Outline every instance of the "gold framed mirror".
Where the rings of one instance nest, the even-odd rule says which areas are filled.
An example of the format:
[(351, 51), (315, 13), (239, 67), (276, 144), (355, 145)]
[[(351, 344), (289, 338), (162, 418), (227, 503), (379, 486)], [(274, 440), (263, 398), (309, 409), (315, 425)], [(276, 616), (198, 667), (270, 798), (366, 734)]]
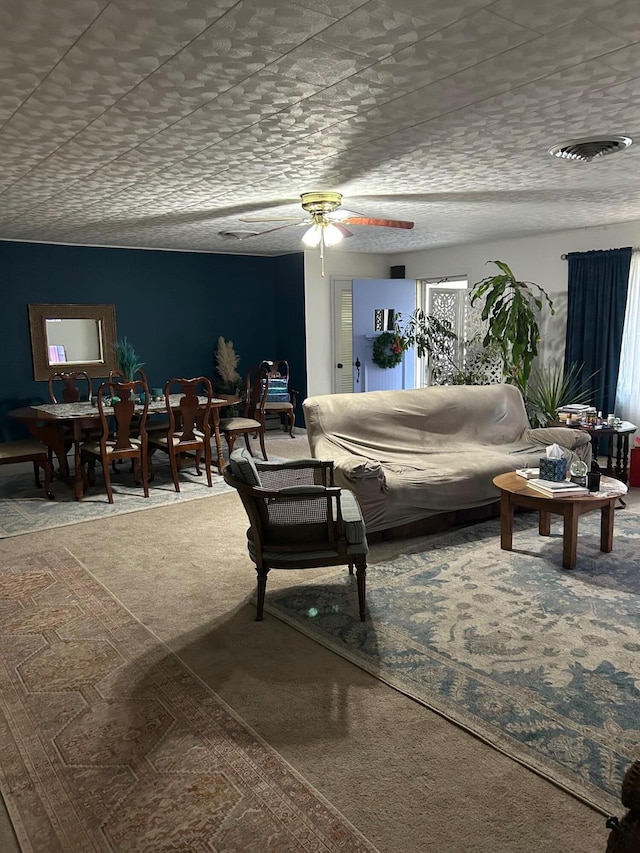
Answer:
[(34, 379), (38, 381), (46, 381), (53, 372), (60, 371), (66, 372), (84, 370), (91, 378), (106, 377), (110, 370), (117, 368), (117, 358), (114, 348), (116, 341), (115, 304), (29, 304), (29, 313)]

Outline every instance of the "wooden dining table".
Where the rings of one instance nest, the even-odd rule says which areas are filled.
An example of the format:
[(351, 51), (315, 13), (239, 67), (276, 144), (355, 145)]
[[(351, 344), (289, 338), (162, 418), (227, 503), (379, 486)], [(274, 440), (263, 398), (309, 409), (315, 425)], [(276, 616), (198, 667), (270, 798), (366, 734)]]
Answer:
[[(49, 403), (21, 408), (10, 411), (9, 415), (23, 422), (32, 434), (52, 450), (59, 462), (59, 470), (55, 476), (66, 479), (73, 489), (75, 500), (81, 500), (84, 494), (84, 484), (82, 474), (80, 447), (88, 429), (100, 428), (100, 417), (98, 407), (89, 402), (76, 403)], [(212, 398), (211, 411), (212, 431), (216, 444), (218, 472), (221, 474), (224, 463), (219, 425), (221, 408), (241, 402), (239, 397), (230, 395), (222, 395)], [(65, 443), (70, 435), (73, 442), (74, 450), (74, 470), (72, 477), (65, 477), (67, 466)], [(167, 410), (165, 399), (149, 402), (148, 416), (166, 414)], [(172, 410), (179, 411), (182, 394), (172, 394), (169, 399)], [(206, 398), (199, 398), (203, 410), (206, 404)]]

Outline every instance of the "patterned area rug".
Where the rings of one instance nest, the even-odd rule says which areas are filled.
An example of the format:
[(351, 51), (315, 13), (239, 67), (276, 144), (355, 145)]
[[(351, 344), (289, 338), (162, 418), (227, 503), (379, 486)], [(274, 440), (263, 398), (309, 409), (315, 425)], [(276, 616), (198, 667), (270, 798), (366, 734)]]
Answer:
[(266, 609), (332, 650), (463, 727), (608, 815), (617, 811), (624, 770), (640, 755), (640, 516), (629, 509), (616, 512), (613, 553), (599, 552), (599, 512), (580, 517), (577, 570), (562, 570), (561, 520), (553, 518), (552, 537), (537, 536), (537, 515), (516, 515), (513, 552), (500, 551), (498, 520), (436, 536), (422, 553), (408, 553), (392, 562), (370, 566), (367, 577), (368, 621), (358, 621), (354, 580), (334, 570), (324, 583), (315, 580), (283, 591), (267, 590)]
[[(112, 474), (112, 485), (114, 493), (114, 503), (109, 505), (99, 465), (96, 470), (96, 482), (81, 501), (75, 501), (72, 490), (62, 482), (54, 482), (52, 488), (56, 500), (46, 500), (42, 488), (37, 489), (31, 469), (22, 473), (3, 475), (0, 479), (0, 539), (36, 531), (69, 525), (212, 496), (230, 490), (214, 467), (212, 471), (213, 488), (207, 486), (206, 475), (196, 476), (194, 468), (185, 466), (180, 474), (180, 493), (175, 492), (167, 457), (157, 456), (154, 462), (154, 480), (149, 485), (149, 498), (145, 498), (141, 487), (134, 484), (128, 463), (118, 466), (118, 474)], [(270, 461), (277, 462), (284, 460), (271, 454)]]
[(228, 853), (375, 853), (375, 848), (340, 814), (253, 732), (220, 698), (186, 669), (179, 660), (82, 568), (69, 552), (63, 549), (0, 561), (0, 734), (2, 745), (0, 786), (23, 851), (123, 851), (185, 851), (224, 851)]

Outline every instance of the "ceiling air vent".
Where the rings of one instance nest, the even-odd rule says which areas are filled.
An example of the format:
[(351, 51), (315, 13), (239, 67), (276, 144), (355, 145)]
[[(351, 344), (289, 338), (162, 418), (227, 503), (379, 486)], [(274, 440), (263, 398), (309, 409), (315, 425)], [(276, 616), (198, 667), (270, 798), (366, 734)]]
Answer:
[(246, 230), (236, 230), (222, 231), (218, 232), (218, 236), (222, 237), (226, 239), (234, 240), (239, 240), (258, 235), (259, 232), (245, 229)]
[(560, 158), (588, 162), (596, 158), (621, 151), (628, 147), (632, 142), (631, 138), (623, 136), (614, 136), (610, 137), (590, 137), (578, 139), (556, 145), (549, 149), (549, 153)]

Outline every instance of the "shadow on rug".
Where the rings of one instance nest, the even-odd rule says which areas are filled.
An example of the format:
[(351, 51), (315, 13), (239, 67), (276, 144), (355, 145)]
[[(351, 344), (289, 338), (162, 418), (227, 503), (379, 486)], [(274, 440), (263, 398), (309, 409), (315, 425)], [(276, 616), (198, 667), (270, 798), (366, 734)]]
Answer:
[[(208, 488), (206, 475), (196, 476), (194, 466), (185, 465), (180, 474), (180, 493), (175, 492), (167, 457), (157, 456), (154, 462), (154, 479), (149, 485), (149, 498), (144, 497), (142, 486), (135, 485), (128, 463), (118, 466), (118, 473), (112, 473), (114, 503), (109, 505), (100, 466), (96, 467), (96, 483), (80, 502), (74, 500), (72, 489), (62, 482), (53, 481), (52, 488), (56, 499), (51, 501), (44, 497), (42, 488), (36, 488), (32, 472), (4, 475), (0, 479), (0, 539), (32, 532), (84, 522), (208, 497), (232, 490), (213, 466), (212, 473), (213, 488)], [(279, 457), (271, 456), (270, 461), (277, 462), (282, 461)]]
[(580, 518), (577, 570), (562, 570), (561, 521), (554, 519), (551, 538), (537, 536), (537, 515), (516, 516), (513, 552), (501, 551), (498, 520), (436, 536), (422, 553), (408, 553), (390, 562), (370, 565), (367, 576), (368, 619), (361, 624), (353, 607), (352, 578), (337, 581), (334, 571), (324, 584), (316, 579), (285, 590), (267, 593), (266, 610), (404, 693), (431, 708), (604, 813), (616, 813), (624, 771), (640, 754), (640, 522), (636, 513), (626, 510), (616, 513), (613, 553), (599, 552), (599, 512)]
[(0, 561), (0, 668), (1, 690), (0, 734), (3, 746), (0, 785), (21, 846), (28, 850), (103, 851), (226, 850), (230, 853), (303, 853), (313, 850), (341, 853), (375, 853), (375, 848), (226, 705), (99, 584), (65, 549)]

